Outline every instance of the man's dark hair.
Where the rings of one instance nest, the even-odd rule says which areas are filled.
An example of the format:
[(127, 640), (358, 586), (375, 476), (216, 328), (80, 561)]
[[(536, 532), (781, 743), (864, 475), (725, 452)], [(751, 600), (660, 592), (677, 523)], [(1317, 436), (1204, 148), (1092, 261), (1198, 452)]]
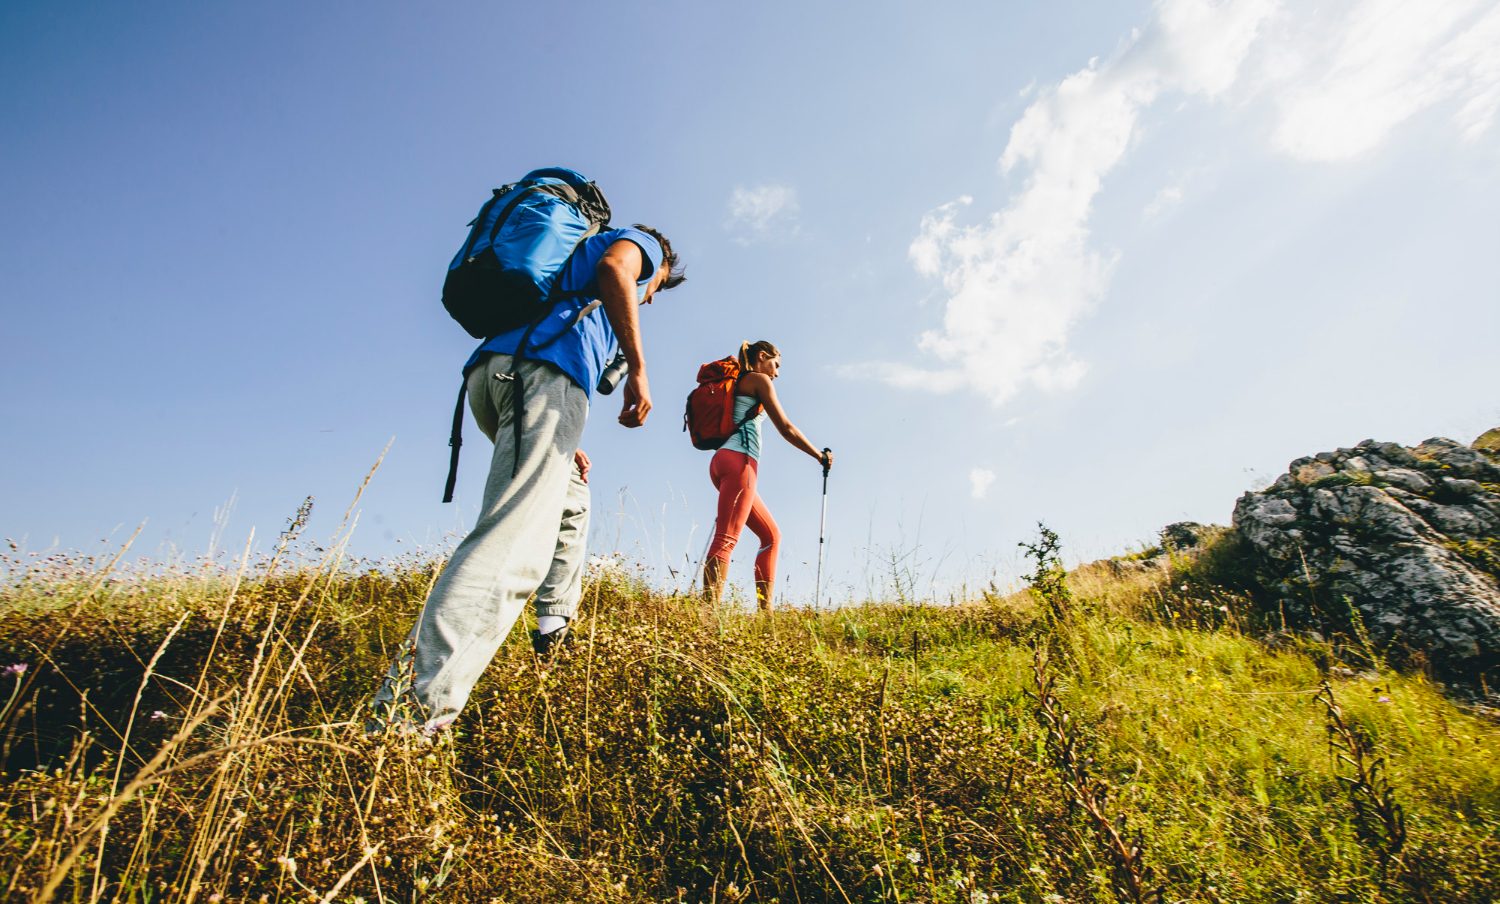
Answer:
[(649, 235), (657, 241), (661, 248), (663, 255), (663, 262), (667, 265), (668, 274), (660, 287), (661, 290), (671, 289), (681, 284), (687, 278), (680, 264), (680, 259), (673, 251), (669, 240), (657, 230), (643, 224), (633, 224), (635, 228)]

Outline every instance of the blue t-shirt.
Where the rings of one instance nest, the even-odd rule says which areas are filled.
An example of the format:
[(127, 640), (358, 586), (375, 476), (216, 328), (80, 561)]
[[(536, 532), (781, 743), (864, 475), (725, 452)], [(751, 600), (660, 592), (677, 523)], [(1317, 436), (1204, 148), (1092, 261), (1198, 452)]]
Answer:
[[(586, 240), (559, 277), (562, 292), (585, 290), (583, 295), (558, 302), (531, 334), (524, 359), (551, 363), (582, 387), (591, 398), (602, 372), (613, 356), (617, 339), (601, 304), (573, 325), (578, 312), (597, 298), (596, 267), (607, 249), (618, 240), (631, 241), (639, 247), (643, 256), (642, 268), (636, 283), (637, 300), (643, 300), (646, 286), (660, 267), (663, 255), (659, 243), (648, 234), (633, 228), (607, 230)], [(526, 328), (522, 326), (483, 342), (463, 366), (466, 374), (487, 351), (514, 355)]]

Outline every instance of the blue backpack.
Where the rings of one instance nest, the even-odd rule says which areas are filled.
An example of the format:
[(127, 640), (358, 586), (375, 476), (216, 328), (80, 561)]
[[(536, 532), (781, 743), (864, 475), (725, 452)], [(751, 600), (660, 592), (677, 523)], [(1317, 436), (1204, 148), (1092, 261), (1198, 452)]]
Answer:
[(570, 168), (553, 167), (534, 170), (515, 183), (496, 189), (470, 225), (470, 232), (449, 266), (441, 299), (448, 312), (472, 337), (486, 339), (541, 319), (562, 294), (553, 291), (558, 276), (582, 241), (606, 228), (612, 215), (607, 201), (595, 183)]
[[(470, 224), (470, 232), (449, 267), (441, 299), (449, 314), (474, 338), (488, 339), (521, 326), (529, 326), (514, 357), (513, 427), (519, 464), (524, 387), (518, 370), (532, 332), (557, 302), (589, 291), (586, 287), (570, 292), (559, 291), (560, 276), (584, 241), (607, 227), (612, 214), (606, 198), (594, 183), (570, 168), (550, 167), (528, 172), (520, 181), (495, 190)], [(456, 483), (467, 382), (460, 386), (449, 439), (450, 461), (442, 502), (451, 502)]]

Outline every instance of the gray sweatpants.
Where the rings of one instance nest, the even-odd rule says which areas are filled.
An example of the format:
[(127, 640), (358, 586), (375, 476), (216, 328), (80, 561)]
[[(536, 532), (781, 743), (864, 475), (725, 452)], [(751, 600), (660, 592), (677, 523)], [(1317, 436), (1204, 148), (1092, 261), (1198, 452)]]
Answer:
[(585, 391), (552, 365), (524, 360), (519, 369), (525, 385), (522, 439), (518, 467), (512, 419), (511, 355), (491, 354), (471, 371), (467, 383), (470, 407), (481, 430), (495, 443), (478, 523), (458, 546), (433, 588), (403, 650), (375, 696), (377, 711), (383, 713), (405, 681), (420, 712), (412, 713), (431, 731), (454, 719), (533, 593), (537, 594), (537, 614), (575, 616), (580, 596), (584, 541), (588, 518), (588, 487), (578, 477), (574, 459), (589, 408)]

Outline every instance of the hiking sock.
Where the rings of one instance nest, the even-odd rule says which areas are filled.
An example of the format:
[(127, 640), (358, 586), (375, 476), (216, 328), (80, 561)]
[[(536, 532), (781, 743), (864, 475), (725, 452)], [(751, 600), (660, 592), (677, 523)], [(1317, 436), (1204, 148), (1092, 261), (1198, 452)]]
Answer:
[[(568, 635), (570, 621), (567, 617), (559, 616), (540, 616), (538, 620), (539, 628), (531, 632), (531, 639), (534, 652), (539, 656), (548, 657), (556, 648), (564, 643)], [(548, 627), (552, 630), (543, 630)]]
[(567, 626), (570, 620), (567, 616), (549, 615), (542, 615), (538, 617), (537, 631), (541, 635), (547, 635)]

